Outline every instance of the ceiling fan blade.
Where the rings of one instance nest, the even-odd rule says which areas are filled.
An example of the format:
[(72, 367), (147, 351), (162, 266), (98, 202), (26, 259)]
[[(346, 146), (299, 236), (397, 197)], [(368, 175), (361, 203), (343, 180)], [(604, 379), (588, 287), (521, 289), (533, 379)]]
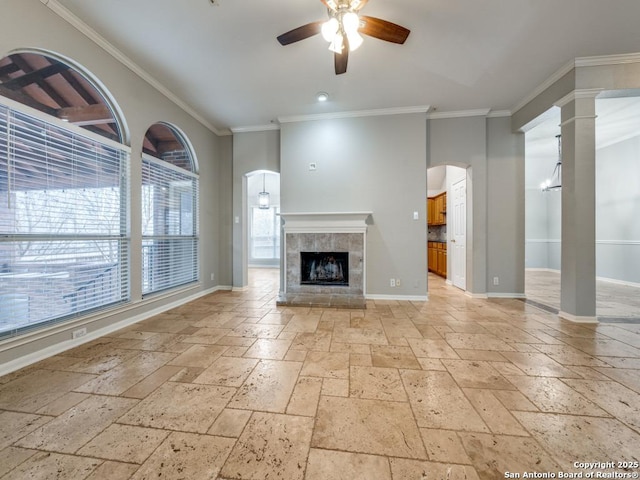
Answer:
[(378, 18), (367, 16), (360, 16), (360, 20), (365, 24), (359, 28), (359, 32), (382, 40), (399, 44), (403, 44), (411, 31), (399, 25)]
[(277, 37), (277, 39), (281, 45), (285, 46), (298, 41), (303, 40), (312, 36), (320, 33), (323, 21), (316, 21), (296, 28)]
[(334, 62), (336, 76), (341, 74), (346, 73), (347, 69), (349, 49), (348, 41), (345, 35), (342, 53), (334, 53)]

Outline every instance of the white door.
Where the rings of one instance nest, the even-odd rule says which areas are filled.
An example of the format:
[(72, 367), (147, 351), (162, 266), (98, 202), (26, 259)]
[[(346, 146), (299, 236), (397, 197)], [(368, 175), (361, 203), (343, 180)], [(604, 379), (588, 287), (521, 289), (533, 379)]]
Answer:
[(466, 178), (455, 183), (452, 188), (453, 192), (452, 206), (453, 214), (452, 222), (453, 224), (453, 229), (451, 241), (451, 265), (453, 273), (452, 279), (453, 285), (461, 289), (466, 290)]

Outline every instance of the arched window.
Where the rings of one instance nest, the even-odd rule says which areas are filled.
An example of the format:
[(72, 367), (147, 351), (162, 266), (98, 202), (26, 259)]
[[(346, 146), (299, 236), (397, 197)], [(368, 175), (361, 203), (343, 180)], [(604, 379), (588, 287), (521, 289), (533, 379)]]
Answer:
[(27, 329), (76, 316), (129, 299), (129, 262), (126, 218), (129, 149), (122, 144), (122, 129), (107, 98), (86, 75), (66, 63), (52, 57), (34, 53), (15, 53), (0, 60), (0, 336), (15, 334)]
[(198, 177), (194, 158), (184, 138), (176, 128), (163, 123), (156, 123), (150, 127), (145, 136), (143, 148), (142, 175), (142, 226), (143, 244), (142, 248), (143, 286), (143, 295), (156, 292), (197, 281), (199, 277), (198, 246)]

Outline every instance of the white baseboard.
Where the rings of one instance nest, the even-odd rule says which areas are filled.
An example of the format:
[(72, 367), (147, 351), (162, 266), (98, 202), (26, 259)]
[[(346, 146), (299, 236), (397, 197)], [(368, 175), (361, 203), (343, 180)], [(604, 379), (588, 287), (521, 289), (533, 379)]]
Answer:
[(231, 289), (232, 292), (243, 292), (248, 291), (249, 287), (248, 285), (244, 285), (246, 286), (239, 287), (233, 286)]
[(577, 316), (566, 312), (560, 311), (558, 314), (558, 316), (564, 319), (575, 323), (594, 324), (599, 324), (597, 317), (593, 316)]
[(419, 296), (401, 295), (396, 295), (374, 294), (366, 294), (364, 299), (371, 300), (385, 300), (408, 301), (428, 301), (428, 295)]
[(527, 296), (523, 293), (505, 293), (489, 292), (491, 293), (487, 293), (487, 298), (496, 298), (517, 299), (523, 299)]
[(468, 291), (464, 291), (464, 294), (468, 297), (475, 299), (487, 299), (488, 297), (489, 296), (485, 293), (473, 293)]
[(626, 281), (608, 278), (606, 277), (596, 277), (596, 280), (623, 286), (627, 286), (636, 288), (640, 288), (640, 283), (637, 283)]
[[(63, 341), (7, 362), (0, 364), (0, 376), (7, 374), (86, 343), (123, 328), (154, 316), (209, 294), (217, 291), (230, 289), (230, 287), (222, 286), (217, 286), (180, 299), (126, 319), (90, 332), (80, 338)], [(149, 300), (127, 304), (119, 308), (97, 314), (46, 329), (36, 331), (17, 337), (4, 340), (0, 346), (0, 351), (4, 351), (64, 332), (70, 332), (82, 325), (89, 325), (93, 322), (113, 316), (158, 300), (157, 296)]]
[(525, 268), (525, 273), (526, 271), (539, 272), (543, 272), (556, 273), (560, 274), (561, 272), (560, 270), (556, 269), (546, 268), (529, 267)]

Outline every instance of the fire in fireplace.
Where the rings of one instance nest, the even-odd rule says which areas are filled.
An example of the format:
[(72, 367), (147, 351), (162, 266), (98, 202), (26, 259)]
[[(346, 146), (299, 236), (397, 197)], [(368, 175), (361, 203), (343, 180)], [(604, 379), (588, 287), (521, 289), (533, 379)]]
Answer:
[(349, 286), (348, 271), (348, 252), (301, 252), (301, 284), (312, 285)]

